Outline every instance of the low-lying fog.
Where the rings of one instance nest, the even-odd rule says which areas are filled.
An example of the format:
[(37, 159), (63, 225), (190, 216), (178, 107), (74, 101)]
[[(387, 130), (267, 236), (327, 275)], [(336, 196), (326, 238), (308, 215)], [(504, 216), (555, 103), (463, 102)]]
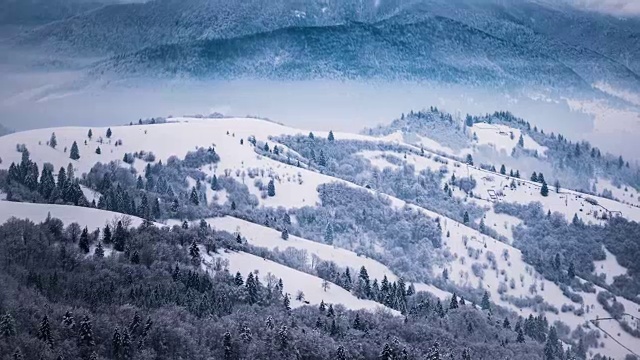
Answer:
[(15, 130), (68, 125), (98, 126), (128, 123), (143, 118), (172, 115), (223, 113), (227, 115), (256, 115), (301, 128), (358, 132), (363, 128), (389, 122), (404, 112), (435, 106), (463, 117), (467, 113), (477, 114), (507, 109), (549, 132), (559, 132), (573, 139), (586, 139), (606, 150), (637, 160), (640, 156), (640, 146), (635, 145), (637, 136), (640, 132), (640, 119), (637, 112), (627, 112), (604, 107), (600, 102), (551, 101), (536, 94), (515, 97), (501, 95), (493, 91), (470, 90), (459, 86), (440, 86), (411, 83), (377, 83), (350, 81), (299, 81), (289, 82), (244, 80), (200, 82), (192, 81), (131, 81), (71, 88), (60, 85), (80, 77), (71, 72), (39, 73), (13, 73), (5, 71), (0, 73), (0, 123)]

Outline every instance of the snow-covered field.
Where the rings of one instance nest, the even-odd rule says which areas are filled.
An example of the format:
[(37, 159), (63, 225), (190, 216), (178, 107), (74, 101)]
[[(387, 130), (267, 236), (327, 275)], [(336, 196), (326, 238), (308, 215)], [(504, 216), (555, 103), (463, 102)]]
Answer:
[(517, 145), (520, 137), (522, 134), (524, 148), (530, 150), (537, 151), (540, 156), (544, 156), (547, 149), (546, 147), (540, 145), (528, 135), (524, 134), (519, 130), (500, 124), (475, 123), (470, 130), (471, 133), (475, 135), (477, 146), (486, 146), (493, 147), (497, 152), (509, 155)]

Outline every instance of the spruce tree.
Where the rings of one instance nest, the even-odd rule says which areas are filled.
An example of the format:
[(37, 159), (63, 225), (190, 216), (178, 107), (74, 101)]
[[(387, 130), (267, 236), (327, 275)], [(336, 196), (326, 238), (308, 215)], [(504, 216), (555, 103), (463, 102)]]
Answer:
[(80, 323), (78, 337), (78, 345), (81, 346), (91, 347), (95, 346), (95, 342), (93, 336), (92, 324), (88, 316), (86, 315)]
[(286, 325), (282, 325), (278, 333), (278, 339), (279, 349), (282, 351), (286, 351), (288, 347), (289, 341), (288, 329)]
[(362, 323), (360, 318), (359, 313), (356, 313), (356, 315), (353, 324), (353, 328), (357, 330), (363, 330)]
[(7, 312), (7, 313), (0, 318), (0, 336), (5, 337), (10, 337), (15, 335), (16, 333), (15, 322), (13, 318), (10, 313)]
[(121, 221), (118, 221), (113, 239), (114, 245), (114, 250), (119, 251), (121, 252), (125, 250), (126, 240), (126, 231), (123, 226)]
[(500, 170), (500, 174), (505, 175), (506, 175), (506, 169), (504, 164), (502, 164)]
[(285, 228), (282, 230), (281, 237), (284, 240), (288, 240), (289, 236), (289, 234), (287, 228)]
[(469, 215), (467, 211), (465, 211), (463, 217), (463, 222), (464, 224), (468, 224), (469, 222)]
[(458, 302), (456, 294), (454, 293), (452, 296), (449, 307), (449, 309), (457, 309), (458, 307)]
[(519, 343), (524, 343), (525, 341), (525, 339), (524, 334), (522, 329), (520, 328), (517, 332), (517, 337), (516, 342)]
[(76, 160), (80, 159), (79, 149), (77, 143), (74, 141), (71, 148), (70, 153), (70, 157), (72, 160)]
[(517, 147), (523, 148), (524, 146), (524, 139), (522, 134), (521, 133), (517, 144), (519, 146)]
[(426, 360), (441, 360), (440, 350), (439, 347), (439, 343), (437, 342), (435, 342), (433, 346), (428, 350)]
[(233, 355), (232, 345), (231, 336), (230, 332), (227, 331), (223, 336), (223, 343), (224, 359), (227, 360), (231, 360)]
[(89, 238), (88, 229), (86, 226), (82, 231), (80, 238), (79, 245), (80, 249), (86, 254), (88, 254), (90, 250), (89, 245)]
[(98, 242), (98, 243), (94, 251), (94, 256), (97, 258), (104, 258), (104, 250), (102, 244), (102, 242)]
[(190, 200), (193, 205), (198, 206), (200, 202), (198, 193), (195, 187), (192, 187), (192, 190), (190, 196)]
[(103, 232), (103, 242), (106, 244), (110, 244), (112, 241), (112, 235), (110, 226), (107, 224), (104, 229)]
[(106, 136), (109, 140), (110, 139), (112, 135), (112, 131), (109, 127), (106, 132)]
[(536, 173), (537, 172), (533, 172), (530, 179), (533, 182), (538, 182), (538, 177)]
[(332, 131), (333, 130), (330, 130), (328, 136), (328, 141), (334, 141), (335, 139), (334, 135)]
[(211, 181), (211, 189), (215, 191), (219, 190), (219, 186), (217, 176), (214, 174)]
[(286, 311), (290, 311), (291, 310), (289, 294), (286, 294), (284, 295), (283, 304)]
[(324, 240), (326, 244), (333, 245), (334, 237), (333, 227), (331, 223), (328, 223), (326, 229), (325, 228)]
[(503, 322), (503, 328), (508, 329), (510, 330), (511, 328), (510, 322), (509, 321), (507, 317), (506, 316)]
[(336, 351), (336, 360), (347, 360), (347, 354), (345, 349), (344, 346), (340, 345), (339, 345)]
[(51, 328), (49, 322), (48, 316), (46, 315), (45, 315), (42, 320), (39, 327), (37, 335), (38, 339), (44, 342), (51, 347), (53, 347), (53, 341), (51, 333)]
[(92, 129), (89, 129), (88, 132), (87, 136), (91, 141), (93, 134)]
[(491, 304), (489, 298), (488, 292), (486, 291), (485, 291), (481, 302), (481, 306), (482, 310), (490, 310), (491, 308)]
[(276, 193), (275, 190), (275, 184), (273, 179), (271, 179), (268, 184), (267, 189), (267, 195), (270, 197), (274, 197)]
[(234, 280), (234, 284), (239, 287), (244, 285), (244, 281), (242, 276), (240, 272), (238, 271), (235, 276)]
[(54, 131), (51, 135), (49, 142), (49, 146), (55, 149), (57, 146), (57, 139)]
[(100, 155), (101, 153), (101, 148), (98, 146), (95, 151), (96, 154)]
[(112, 354), (115, 359), (117, 359), (120, 357), (120, 353), (122, 345), (122, 338), (118, 328), (116, 326), (116, 328), (112, 337)]
[(542, 185), (541, 190), (540, 192), (543, 197), (547, 197), (549, 193), (549, 190), (546, 182), (543, 182)]
[(139, 264), (140, 262), (140, 256), (138, 250), (135, 250), (132, 254), (130, 259), (132, 264)]
[(200, 252), (199, 248), (195, 240), (191, 243), (189, 250), (189, 253), (191, 257), (193, 262), (199, 261), (200, 257)]

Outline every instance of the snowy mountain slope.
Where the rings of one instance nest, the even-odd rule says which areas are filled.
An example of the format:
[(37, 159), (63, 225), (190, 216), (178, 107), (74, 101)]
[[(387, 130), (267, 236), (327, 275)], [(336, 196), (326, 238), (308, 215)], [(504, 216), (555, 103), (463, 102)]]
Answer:
[(384, 310), (399, 314), (395, 311), (387, 308), (382, 305), (370, 300), (359, 299), (345, 289), (335, 285), (330, 285), (325, 292), (322, 285), (323, 280), (319, 278), (268, 260), (250, 254), (238, 252), (229, 252), (216, 256), (205, 256), (203, 266), (210, 269), (215, 268), (216, 258), (228, 260), (228, 270), (232, 273), (239, 272), (244, 275), (257, 271), (261, 281), (267, 284), (269, 275), (275, 276), (275, 281), (282, 278), (284, 283), (284, 293), (290, 294), (292, 307), (304, 306), (306, 302), (296, 300), (298, 291), (303, 291), (305, 301), (312, 305), (318, 305), (323, 301), (328, 304), (341, 304), (350, 309)]
[(365, 256), (360, 256), (353, 252), (348, 250), (308, 240), (292, 235), (286, 240), (281, 239), (281, 233), (273, 229), (267, 228), (260, 225), (229, 216), (221, 218), (215, 218), (205, 219), (214, 229), (218, 229), (232, 233), (238, 232), (252, 245), (272, 249), (279, 248), (282, 252), (288, 247), (307, 251), (309, 255), (308, 261), (310, 266), (314, 255), (325, 261), (333, 261), (338, 265), (342, 267), (351, 267), (353, 271), (359, 271), (360, 267), (365, 266), (369, 275), (373, 278), (382, 279), (385, 275), (391, 281), (396, 281), (397, 277), (390, 269), (376, 261)]
[(0, 222), (4, 222), (13, 217), (20, 219), (28, 219), (36, 222), (40, 222), (45, 220), (49, 214), (53, 217), (62, 220), (65, 225), (75, 222), (82, 226), (86, 226), (91, 230), (98, 228), (103, 228), (107, 223), (111, 224), (114, 219), (119, 219), (124, 216), (130, 219), (130, 225), (136, 227), (142, 224), (143, 220), (139, 218), (114, 212), (91, 208), (86, 208), (66, 205), (44, 204), (37, 204), (0, 201)]
[[(271, 136), (305, 134), (309, 132), (262, 120), (250, 119), (227, 119), (205, 120), (179, 118), (168, 124), (112, 127), (111, 144), (97, 142), (98, 136), (104, 136), (106, 129), (93, 129), (94, 140), (87, 139), (88, 128), (64, 128), (37, 130), (0, 137), (0, 151), (7, 152), (0, 167), (7, 168), (11, 161), (19, 161), (21, 154), (14, 149), (16, 144), (26, 144), (33, 160), (41, 164), (47, 160), (58, 167), (73, 163), (77, 174), (88, 171), (96, 160), (104, 161), (119, 160), (128, 152), (151, 151), (164, 162), (172, 155), (181, 157), (198, 146), (214, 146), (221, 159), (219, 163), (202, 169), (207, 175), (231, 176), (242, 183), (244, 172), (264, 170), (264, 174), (255, 177), (267, 179), (271, 176), (281, 179), (276, 183), (276, 196), (259, 200), (262, 206), (281, 206), (288, 209), (316, 204), (318, 200), (318, 185), (333, 182), (340, 182), (359, 189), (363, 188), (336, 178), (259, 155), (246, 139), (254, 134), (259, 144), (266, 142), (273, 147)], [(449, 218), (383, 194), (397, 208), (408, 207), (431, 218), (440, 218), (444, 248), (439, 253), (442, 261), (432, 264), (432, 271), (446, 283), (489, 291), (493, 302), (525, 316), (538, 313), (532, 308), (513, 305), (514, 299), (522, 301), (540, 294), (547, 303), (558, 309), (572, 302), (558, 286), (546, 280), (522, 259), (521, 252), (507, 243), (498, 241)], [(575, 214), (587, 214), (601, 208), (584, 200), (584, 195), (574, 191), (563, 190), (558, 194), (552, 191), (543, 199), (539, 194), (539, 185), (522, 179), (516, 189), (503, 189), (511, 183), (508, 177), (465, 165), (456, 160), (427, 152), (424, 157), (408, 152), (406, 160), (403, 153), (367, 151), (364, 155), (370, 158), (393, 155), (398, 160), (414, 165), (416, 170), (428, 168), (438, 171), (443, 167), (458, 177), (473, 176), (477, 181), (475, 192), (481, 199), (469, 199), (485, 206), (490, 205), (488, 190), (503, 190), (502, 201), (525, 203), (540, 201), (546, 209), (563, 213), (568, 219)], [(250, 243), (271, 248), (286, 244), (318, 254), (320, 258), (355, 267), (368, 261), (349, 251), (292, 237), (290, 242), (281, 241), (279, 232), (231, 218), (212, 219), (214, 226), (234, 232), (239, 227)], [(291, 292), (299, 290), (312, 294), (314, 303), (324, 299), (320, 279), (277, 264), (243, 254), (225, 254), (232, 271), (248, 272), (257, 268), (262, 273), (269, 272), (276, 273), (292, 278), (296, 284)], [(545, 312), (550, 321), (561, 320), (574, 328), (595, 316), (604, 317), (607, 313), (594, 296), (590, 301), (589, 312), (581, 317), (571, 312), (561, 313)], [(520, 223), (516, 218), (488, 211), (484, 222), (512, 240), (511, 227)], [(636, 208), (608, 199), (591, 197), (609, 209), (622, 209), (625, 217), (637, 219)], [(401, 144), (398, 139), (382, 139), (359, 135), (336, 133), (336, 139), (350, 139)], [(81, 158), (72, 162), (60, 147), (78, 141)], [(616, 323), (609, 323), (610, 329), (627, 344), (635, 340)], [(602, 339), (607, 353), (617, 357), (624, 354), (612, 339)], [(336, 299), (368, 309), (349, 293), (336, 295)], [(416, 284), (416, 289), (429, 291), (445, 299), (447, 293), (425, 284)], [(245, 181), (251, 192), (259, 198), (260, 192), (249, 175), (245, 174)], [(58, 140), (58, 150), (47, 146), (46, 142), (54, 130)], [(371, 263), (372, 271), (385, 274), (388, 269), (384, 265)], [(141, 173), (146, 163), (136, 159), (132, 167)], [(99, 155), (90, 151), (100, 145), (104, 151)], [(402, 144), (418, 154), (420, 147)], [(315, 132), (317, 137), (327, 137), (325, 132)], [(43, 219), (48, 211), (38, 211)], [(463, 197), (463, 193), (456, 191), (453, 195)], [(104, 218), (95, 227), (104, 225)], [(114, 146), (121, 139), (122, 145)], [(72, 217), (84, 217), (73, 213)]]
[(500, 124), (475, 123), (469, 130), (473, 136), (474, 141), (477, 146), (489, 146), (493, 148), (498, 152), (503, 152), (510, 155), (517, 146), (520, 136), (523, 136), (524, 144), (523, 148), (529, 150), (536, 151), (539, 155), (544, 157), (547, 148), (540, 145), (528, 135), (523, 133), (519, 130)]
[[(209, 218), (204, 220), (215, 229), (241, 235), (251, 245), (274, 250), (285, 251), (288, 247), (306, 251), (308, 255), (308, 266), (313, 266), (313, 257), (317, 256), (321, 260), (334, 262), (341, 267), (348, 267), (357, 272), (363, 265), (367, 270), (369, 276), (373, 279), (381, 280), (386, 276), (388, 280), (392, 282), (397, 281), (399, 277), (386, 266), (375, 260), (346, 249), (309, 240), (292, 235), (286, 240), (281, 239), (281, 233), (273, 229), (230, 216), (218, 218)], [(428, 292), (443, 300), (450, 298), (452, 294), (429, 284), (419, 283), (412, 283), (417, 291), (423, 291)], [(179, 225), (180, 221), (170, 220), (167, 225)]]

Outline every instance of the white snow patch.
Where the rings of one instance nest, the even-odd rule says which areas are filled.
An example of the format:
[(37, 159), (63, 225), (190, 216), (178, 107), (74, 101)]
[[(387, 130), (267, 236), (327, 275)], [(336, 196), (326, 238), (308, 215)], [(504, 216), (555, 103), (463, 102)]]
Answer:
[[(606, 276), (606, 280), (609, 284), (613, 283), (614, 277), (623, 275), (627, 274), (627, 269), (619, 264), (615, 256), (605, 248), (604, 249), (606, 256), (605, 260), (598, 261), (594, 261), (595, 271), (593, 272), (597, 275), (603, 274)], [(637, 306), (640, 307), (640, 305)]]

